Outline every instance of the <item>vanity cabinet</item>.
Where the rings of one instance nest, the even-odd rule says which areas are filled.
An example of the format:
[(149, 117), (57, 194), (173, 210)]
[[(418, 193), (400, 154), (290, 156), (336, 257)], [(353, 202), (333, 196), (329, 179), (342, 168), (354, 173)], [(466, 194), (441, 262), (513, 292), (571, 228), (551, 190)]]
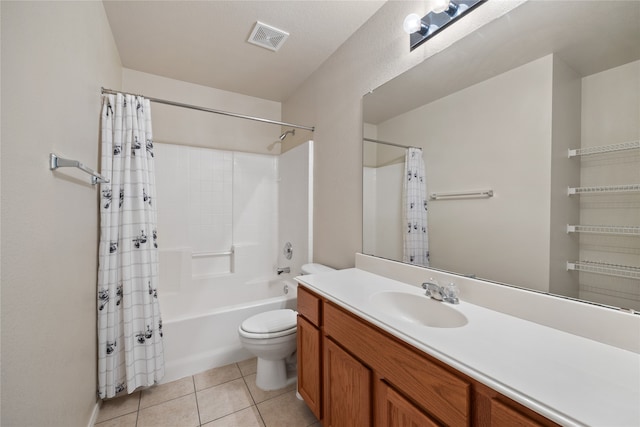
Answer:
[(325, 427), (356, 426), (395, 427), (450, 426), (552, 426), (556, 424), (454, 369), (346, 310), (309, 291), (302, 285), (298, 287), (298, 382), (299, 391), (308, 405)]

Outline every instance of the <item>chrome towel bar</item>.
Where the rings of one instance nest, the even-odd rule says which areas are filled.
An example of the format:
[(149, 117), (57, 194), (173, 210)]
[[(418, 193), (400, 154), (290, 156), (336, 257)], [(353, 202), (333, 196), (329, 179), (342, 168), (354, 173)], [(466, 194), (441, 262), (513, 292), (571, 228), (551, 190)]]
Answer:
[(469, 191), (459, 192), (437, 193), (430, 193), (430, 200), (456, 199), (477, 198), (488, 198), (493, 197), (494, 193), (492, 189), (484, 190)]
[(61, 167), (73, 167), (77, 168), (90, 175), (91, 175), (91, 184), (95, 185), (99, 183), (109, 183), (109, 180), (93, 170), (87, 167), (82, 163), (76, 160), (72, 160), (59, 157), (55, 153), (50, 153), (50, 170), (54, 170)]

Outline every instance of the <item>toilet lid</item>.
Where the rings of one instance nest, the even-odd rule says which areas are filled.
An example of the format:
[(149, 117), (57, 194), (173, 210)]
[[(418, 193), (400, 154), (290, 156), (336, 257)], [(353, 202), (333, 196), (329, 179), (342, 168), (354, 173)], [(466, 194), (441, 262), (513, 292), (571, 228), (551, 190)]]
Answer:
[(245, 320), (241, 325), (241, 329), (250, 333), (267, 334), (285, 331), (296, 327), (296, 318), (297, 314), (294, 310), (288, 309), (280, 309), (265, 312), (252, 316)]

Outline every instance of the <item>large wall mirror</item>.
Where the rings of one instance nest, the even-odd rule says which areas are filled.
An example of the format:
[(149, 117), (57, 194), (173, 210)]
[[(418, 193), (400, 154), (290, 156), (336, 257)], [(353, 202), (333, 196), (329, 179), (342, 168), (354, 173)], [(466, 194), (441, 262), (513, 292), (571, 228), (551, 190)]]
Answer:
[(363, 189), (363, 253), (401, 261), (405, 258), (403, 239), (408, 229), (403, 207), (406, 147), (420, 147), (423, 159), (427, 217), (428, 267), (616, 307), (640, 310), (640, 44), (640, 1), (529, 1), (364, 96)]

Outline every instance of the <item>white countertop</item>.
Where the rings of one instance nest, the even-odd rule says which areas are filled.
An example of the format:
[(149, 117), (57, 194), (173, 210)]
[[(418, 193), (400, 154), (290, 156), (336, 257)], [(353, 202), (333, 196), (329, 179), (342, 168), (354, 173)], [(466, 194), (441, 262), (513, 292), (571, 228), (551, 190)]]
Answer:
[(621, 426), (640, 426), (640, 354), (621, 349), (465, 302), (464, 295), (460, 295), (461, 304), (449, 306), (465, 315), (469, 321), (465, 326), (454, 328), (434, 328), (409, 322), (386, 314), (370, 303), (370, 296), (381, 291), (399, 291), (424, 295), (424, 291), (417, 287), (353, 268), (315, 275), (299, 276), (297, 280), (313, 291), (454, 368), (533, 410), (562, 425)]

